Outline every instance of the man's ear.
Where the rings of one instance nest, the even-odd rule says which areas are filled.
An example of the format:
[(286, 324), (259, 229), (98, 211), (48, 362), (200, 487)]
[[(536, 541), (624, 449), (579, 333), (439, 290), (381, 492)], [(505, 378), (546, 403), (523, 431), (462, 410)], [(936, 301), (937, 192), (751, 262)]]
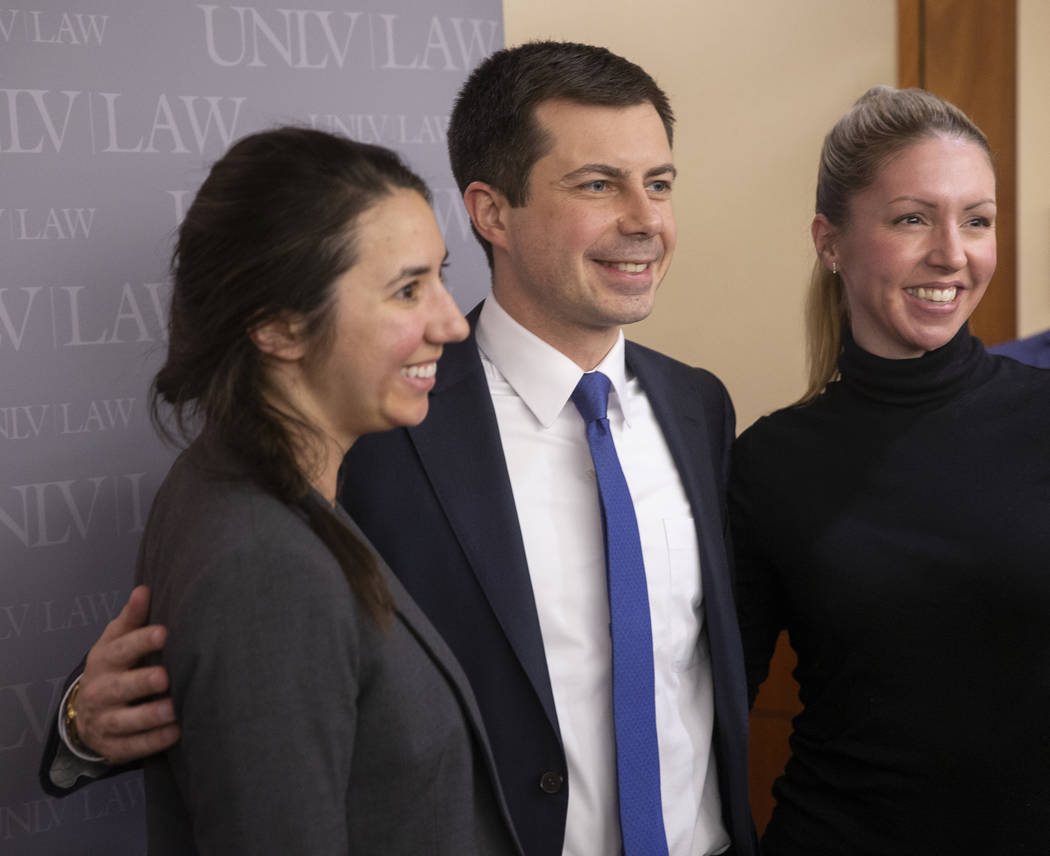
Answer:
[(815, 249), (821, 262), (827, 270), (836, 272), (842, 268), (837, 249), (837, 237), (838, 231), (824, 214), (817, 214), (811, 225), (811, 233)]
[(464, 203), (474, 227), (480, 235), (495, 247), (507, 248), (507, 233), (506, 212), (511, 208), (503, 193), (485, 182), (475, 181), (468, 185), (463, 194)]
[(282, 361), (300, 361), (305, 356), (307, 345), (304, 334), (306, 323), (298, 313), (284, 312), (274, 318), (250, 328), (249, 335), (254, 345), (264, 354)]

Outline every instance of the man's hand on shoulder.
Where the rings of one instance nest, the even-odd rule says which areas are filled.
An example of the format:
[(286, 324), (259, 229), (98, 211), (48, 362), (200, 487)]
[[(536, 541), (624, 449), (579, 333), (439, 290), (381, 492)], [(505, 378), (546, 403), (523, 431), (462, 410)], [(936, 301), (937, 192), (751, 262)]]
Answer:
[(149, 610), (149, 590), (143, 586), (135, 588), (121, 613), (111, 621), (88, 654), (73, 706), (76, 741), (84, 748), (113, 764), (128, 763), (169, 748), (180, 738), (171, 698), (151, 699), (168, 689), (169, 679), (163, 666), (136, 667), (142, 658), (162, 649), (166, 638), (167, 629), (160, 625), (144, 626)]

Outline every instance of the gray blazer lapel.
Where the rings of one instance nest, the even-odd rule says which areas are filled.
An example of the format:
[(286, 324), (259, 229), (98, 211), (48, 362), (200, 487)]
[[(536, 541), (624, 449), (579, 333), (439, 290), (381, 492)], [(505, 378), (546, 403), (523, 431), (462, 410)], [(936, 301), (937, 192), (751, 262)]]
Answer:
[(393, 598), (396, 612), (405, 626), (431, 658), (437, 667), (445, 676), (459, 700), (481, 752), (501, 810), (509, 828), (513, 829), (513, 823), (502, 790), (492, 751), (477, 702), (466, 676), (451, 650), (406, 590), (357, 524), (341, 507), (337, 506), (337, 514), (345, 525), (352, 530), (357, 537), (372, 549), (385, 582)]

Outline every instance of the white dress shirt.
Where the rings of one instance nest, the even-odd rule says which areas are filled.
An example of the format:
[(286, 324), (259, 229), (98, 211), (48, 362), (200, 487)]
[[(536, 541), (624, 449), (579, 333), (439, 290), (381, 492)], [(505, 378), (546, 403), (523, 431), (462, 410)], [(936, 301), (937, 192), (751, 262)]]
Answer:
[[(583, 421), (569, 397), (583, 373), (571, 360), (514, 321), (490, 295), (481, 310), (476, 336), (494, 405), (528, 563), (568, 768), (569, 798), (563, 856), (613, 856), (620, 852), (611, 680), (611, 646), (603, 536), (596, 481)], [(730, 843), (723, 824), (712, 743), (713, 689), (704, 623), (697, 537), (688, 500), (661, 431), (640, 382), (626, 375), (623, 334), (598, 367), (611, 381), (608, 414), (613, 438), (635, 507), (645, 565), (653, 635), (657, 726), (664, 821), (671, 856), (696, 856), (723, 851)]]

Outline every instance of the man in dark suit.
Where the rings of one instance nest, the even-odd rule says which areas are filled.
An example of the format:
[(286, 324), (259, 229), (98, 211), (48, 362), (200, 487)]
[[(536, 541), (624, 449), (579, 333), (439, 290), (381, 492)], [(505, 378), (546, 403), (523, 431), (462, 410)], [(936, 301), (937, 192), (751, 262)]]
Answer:
[[(608, 423), (633, 505), (647, 590), (654, 703), (661, 828), (647, 854), (758, 853), (747, 801), (747, 705), (726, 546), (725, 484), (734, 413), (718, 379), (624, 340), (620, 326), (647, 317), (677, 241), (670, 197), (675, 174), (671, 151), (673, 117), (665, 95), (642, 69), (601, 48), (561, 43), (535, 43), (494, 54), (477, 69), (461, 91), (449, 127), (450, 159), (473, 225), (493, 270), (493, 295), (472, 313), (470, 339), (445, 349), (424, 425), (357, 441), (344, 466), (341, 500), (450, 645), (471, 680), (492, 745), (504, 791), (526, 853), (546, 856), (620, 853), (623, 779), (618, 779), (603, 522), (584, 422), (570, 399), (582, 375), (597, 368), (610, 380)], [(123, 690), (110, 692), (104, 705), (86, 679), (81, 695), (113, 721), (113, 698), (132, 698), (128, 676)], [(165, 708), (156, 707), (156, 721), (140, 718), (141, 727), (172, 727)], [(115, 752), (88, 740), (110, 758), (130, 757), (117, 738)], [(115, 638), (135, 624), (129, 616)]]

